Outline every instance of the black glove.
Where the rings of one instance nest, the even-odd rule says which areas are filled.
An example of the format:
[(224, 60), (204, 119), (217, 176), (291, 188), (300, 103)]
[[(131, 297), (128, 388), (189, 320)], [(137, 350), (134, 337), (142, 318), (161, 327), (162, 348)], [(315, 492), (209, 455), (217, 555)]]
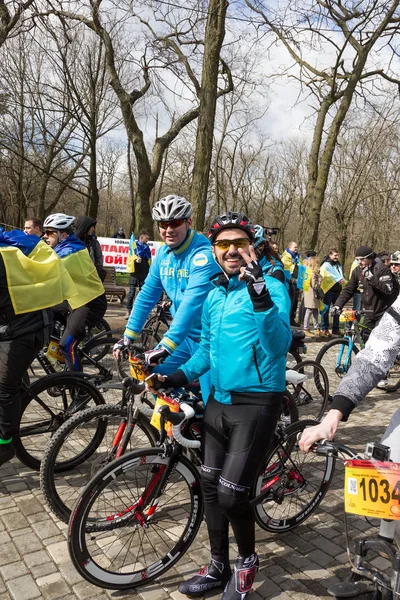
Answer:
[(164, 382), (162, 382), (163, 387), (168, 388), (179, 388), (184, 386), (188, 384), (189, 382), (186, 376), (182, 370), (179, 369), (173, 373), (169, 375), (165, 376)]
[(338, 315), (340, 315), (342, 310), (339, 306), (333, 306), (330, 310), (330, 314), (333, 316)]
[(163, 362), (170, 354), (166, 348), (162, 346), (157, 346), (155, 349), (145, 352), (145, 360), (148, 365), (152, 365), (154, 366), (159, 364)]
[(125, 336), (113, 345), (113, 351), (122, 350), (125, 348), (129, 348), (130, 345), (134, 343), (134, 340), (126, 336)]
[(272, 301), (264, 279), (262, 269), (257, 261), (252, 261), (251, 263), (247, 264), (243, 272), (242, 277), (246, 281), (248, 290), (255, 312), (262, 312), (268, 310), (274, 306)]
[(364, 277), (369, 280), (373, 277), (373, 273), (370, 268), (370, 266), (367, 266), (363, 268), (362, 272)]

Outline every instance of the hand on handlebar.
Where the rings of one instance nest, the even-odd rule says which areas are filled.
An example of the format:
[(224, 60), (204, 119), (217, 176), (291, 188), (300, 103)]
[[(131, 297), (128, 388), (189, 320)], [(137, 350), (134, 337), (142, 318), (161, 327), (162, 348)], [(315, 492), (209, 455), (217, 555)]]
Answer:
[(332, 316), (339, 315), (341, 314), (342, 310), (339, 306), (334, 306), (330, 309), (330, 313)]
[(121, 351), (125, 348), (129, 348), (130, 345), (133, 344), (134, 339), (133, 341), (130, 337), (124, 336), (124, 337), (114, 344), (113, 351), (113, 357), (117, 360), (119, 356)]
[(159, 390), (165, 388), (165, 386), (164, 382), (166, 378), (165, 376), (159, 374), (153, 373), (153, 374), (146, 378), (145, 382), (146, 384), (146, 389), (152, 393), (156, 395)]
[(339, 410), (333, 410), (331, 409), (319, 424), (305, 429), (304, 430), (299, 441), (299, 446), (302, 451), (307, 452), (309, 451), (313, 444), (322, 440), (332, 440), (336, 432), (339, 423), (343, 415)]
[(145, 360), (147, 364), (151, 366), (155, 366), (165, 361), (165, 360), (170, 354), (165, 347), (160, 345), (153, 349), (145, 352)]

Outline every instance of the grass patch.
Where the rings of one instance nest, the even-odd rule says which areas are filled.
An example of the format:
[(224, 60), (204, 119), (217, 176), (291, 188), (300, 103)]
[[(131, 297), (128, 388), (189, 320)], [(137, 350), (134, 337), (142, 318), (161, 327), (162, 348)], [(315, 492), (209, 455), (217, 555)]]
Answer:
[(127, 286), (129, 285), (129, 280), (130, 274), (128, 273), (123, 273), (117, 272), (116, 275), (116, 281), (118, 285)]

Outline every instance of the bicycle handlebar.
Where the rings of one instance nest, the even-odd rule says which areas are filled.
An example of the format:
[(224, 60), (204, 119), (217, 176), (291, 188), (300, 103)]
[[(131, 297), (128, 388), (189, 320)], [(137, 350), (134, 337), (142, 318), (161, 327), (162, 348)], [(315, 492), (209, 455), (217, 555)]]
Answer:
[(182, 412), (176, 413), (172, 412), (168, 406), (164, 406), (160, 407), (159, 411), (164, 417), (164, 419), (170, 421), (173, 425), (172, 432), (175, 439), (181, 446), (192, 449), (200, 448), (202, 442), (195, 440), (190, 440), (184, 437), (181, 432), (181, 426), (183, 422), (192, 418), (195, 414), (193, 407), (185, 403), (181, 403), (180, 408)]

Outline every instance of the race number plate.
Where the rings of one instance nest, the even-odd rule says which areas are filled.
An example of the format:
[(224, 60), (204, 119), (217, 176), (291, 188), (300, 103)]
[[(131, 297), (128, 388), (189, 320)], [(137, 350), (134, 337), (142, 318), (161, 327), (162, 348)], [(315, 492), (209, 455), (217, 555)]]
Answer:
[(400, 463), (383, 462), (364, 460), (350, 460), (345, 462), (345, 512), (366, 516), (394, 520), (400, 520)]
[[(173, 412), (179, 412), (179, 402), (173, 399), (165, 397), (157, 397), (152, 416), (150, 423), (153, 426), (161, 432), (161, 427), (159, 409), (161, 406), (168, 405), (172, 413)], [(165, 429), (168, 436), (172, 436), (172, 425), (169, 421), (165, 425)]]

